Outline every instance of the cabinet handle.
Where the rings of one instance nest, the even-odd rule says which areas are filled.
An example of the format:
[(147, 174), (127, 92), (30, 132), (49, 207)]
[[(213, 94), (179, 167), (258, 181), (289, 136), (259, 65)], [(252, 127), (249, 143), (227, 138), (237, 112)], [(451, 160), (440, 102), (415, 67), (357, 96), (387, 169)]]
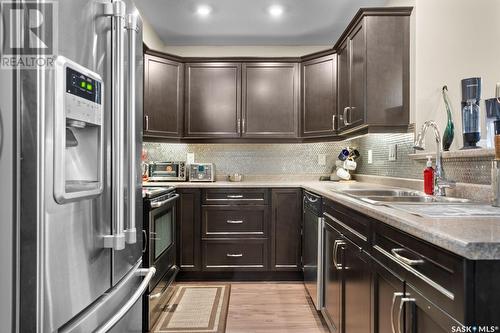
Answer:
[(400, 292), (395, 292), (393, 295), (391, 306), (391, 310), (390, 308), (391, 313), (390, 315), (391, 323), (392, 333), (397, 333), (395, 329), (394, 320), (394, 310), (396, 299), (399, 297), (403, 297), (404, 295), (404, 293)]
[(403, 307), (405, 303), (409, 303), (417, 301), (413, 298), (403, 297), (400, 301), (398, 316), (398, 324), (397, 322), (398, 328), (398, 333), (402, 333), (401, 328), (401, 320)]
[(148, 131), (149, 129), (149, 117), (147, 114), (145, 117), (145, 130)]
[(227, 253), (226, 256), (229, 257), (243, 257), (243, 254), (241, 253), (237, 254), (233, 254)]
[(410, 259), (403, 256), (399, 254), (401, 252), (406, 250), (403, 248), (393, 248), (395, 249), (391, 249), (391, 253), (401, 262), (410, 266), (414, 266), (423, 264), (424, 262), (424, 260), (420, 259)]
[(337, 130), (337, 123), (336, 118), (337, 120), (337, 115), (335, 114), (333, 115), (332, 116), (332, 128), (334, 131)]
[(142, 230), (143, 238), (143, 248), (142, 253), (145, 253), (147, 251), (148, 245), (148, 239), (147, 234), (145, 230)]
[(227, 195), (227, 198), (232, 199), (239, 199), (243, 198), (243, 195), (239, 194), (241, 195)]
[(241, 119), (237, 119), (237, 131), (240, 135), (241, 131)]
[(343, 268), (342, 265), (337, 263), (337, 255), (338, 247), (341, 246), (346, 245), (346, 242), (342, 240), (335, 240), (333, 250), (333, 263), (336, 269), (341, 269)]
[(353, 123), (349, 121), (350, 119), (352, 109), (356, 108), (354, 107), (345, 107), (343, 113), (343, 121), (345, 126), (348, 126), (352, 124)]
[(226, 223), (231, 224), (242, 224), (243, 222), (243, 220), (227, 220)]

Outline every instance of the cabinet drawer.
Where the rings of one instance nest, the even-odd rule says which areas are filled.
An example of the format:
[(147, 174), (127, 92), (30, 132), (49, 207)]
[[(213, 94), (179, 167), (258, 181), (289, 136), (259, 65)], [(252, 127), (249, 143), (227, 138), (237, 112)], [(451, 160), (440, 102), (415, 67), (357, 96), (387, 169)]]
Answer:
[(324, 200), (323, 208), (325, 221), (329, 223), (342, 233), (348, 236), (355, 243), (365, 249), (369, 248), (369, 241), (371, 224), (374, 222), (368, 217), (351, 209), (329, 200)]
[(240, 270), (265, 270), (267, 267), (267, 239), (229, 239), (227, 240), (207, 240), (203, 242), (203, 269), (207, 271)]
[(267, 237), (268, 233), (268, 206), (241, 206), (204, 206), (202, 210), (203, 214), (203, 237)]
[(373, 256), (388, 267), (404, 277), (405, 281), (420, 291), (427, 298), (459, 321), (464, 322), (465, 272), (465, 260), (455, 255), (379, 222), (375, 224), (373, 244)]
[(225, 189), (208, 189), (204, 190), (203, 195), (203, 204), (208, 205), (235, 205), (233, 204), (242, 205), (265, 205), (269, 204), (269, 190), (264, 188), (260, 189), (231, 189), (227, 188)]

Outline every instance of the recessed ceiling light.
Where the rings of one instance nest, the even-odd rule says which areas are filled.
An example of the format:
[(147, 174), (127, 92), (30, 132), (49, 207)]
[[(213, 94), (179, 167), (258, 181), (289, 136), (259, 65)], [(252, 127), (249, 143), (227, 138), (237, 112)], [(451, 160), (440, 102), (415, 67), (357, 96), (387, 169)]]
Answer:
[(268, 8), (268, 10), (269, 14), (273, 17), (279, 17), (283, 14), (284, 10), (282, 6), (278, 5), (273, 5)]
[(206, 5), (199, 5), (196, 9), (196, 14), (202, 17), (204, 17), (208, 16), (212, 12), (212, 8), (210, 6)]

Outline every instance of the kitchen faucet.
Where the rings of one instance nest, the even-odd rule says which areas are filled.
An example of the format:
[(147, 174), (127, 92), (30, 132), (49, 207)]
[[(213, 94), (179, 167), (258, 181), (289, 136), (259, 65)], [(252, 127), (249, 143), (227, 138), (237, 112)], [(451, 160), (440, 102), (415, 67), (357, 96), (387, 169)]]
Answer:
[(414, 148), (418, 150), (425, 150), (425, 138), (428, 128), (432, 126), (435, 137), (436, 143), (436, 167), (435, 174), (434, 191), (434, 195), (439, 196), (445, 196), (446, 194), (445, 188), (455, 188), (455, 182), (446, 179), (445, 174), (443, 167), (441, 148), (441, 137), (439, 129), (437, 125), (434, 121), (426, 121), (423, 125), (420, 132), (418, 134), (416, 140), (414, 144)]

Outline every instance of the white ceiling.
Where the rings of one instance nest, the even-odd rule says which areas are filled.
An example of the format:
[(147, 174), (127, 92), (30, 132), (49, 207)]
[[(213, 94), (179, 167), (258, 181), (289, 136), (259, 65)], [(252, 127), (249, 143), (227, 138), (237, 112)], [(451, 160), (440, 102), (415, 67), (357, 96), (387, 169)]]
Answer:
[[(382, 6), (386, 1), (381, 0), (229, 0), (135, 0), (140, 12), (153, 27), (165, 44), (170, 45), (325, 45), (334, 44), (349, 22), (360, 7)], [(271, 17), (268, 12), (269, 5), (278, 4), (284, 6), (284, 14), (278, 18)], [(195, 12), (199, 4), (209, 5), (212, 9), (212, 13), (207, 17), (201, 18)]]

